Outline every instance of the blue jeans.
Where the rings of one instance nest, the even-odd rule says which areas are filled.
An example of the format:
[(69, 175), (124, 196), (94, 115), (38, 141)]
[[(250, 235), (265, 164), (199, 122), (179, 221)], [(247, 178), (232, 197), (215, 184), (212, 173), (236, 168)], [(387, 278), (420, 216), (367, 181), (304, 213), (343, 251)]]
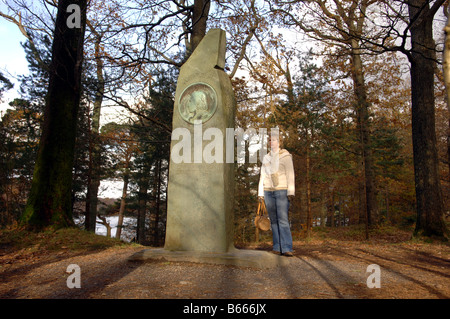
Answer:
[(288, 216), (289, 202), (287, 195), (287, 190), (278, 190), (276, 191), (264, 191), (264, 200), (271, 222), (273, 241), (273, 250), (281, 253), (292, 252), (292, 238)]

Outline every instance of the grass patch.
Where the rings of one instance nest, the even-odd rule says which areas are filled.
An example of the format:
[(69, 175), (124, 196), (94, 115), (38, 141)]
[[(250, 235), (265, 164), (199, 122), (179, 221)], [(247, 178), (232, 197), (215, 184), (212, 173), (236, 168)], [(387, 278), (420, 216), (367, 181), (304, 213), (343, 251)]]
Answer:
[[(311, 236), (310, 240), (327, 240), (350, 241), (366, 241), (366, 232), (365, 225), (350, 225), (352, 226), (334, 227), (329, 227), (321, 226), (312, 228)], [(412, 235), (412, 229), (404, 229), (389, 225), (378, 225), (369, 228), (369, 238), (368, 242), (380, 242), (393, 243), (409, 241)], [(293, 240), (306, 240), (305, 234), (293, 231)]]
[(66, 228), (55, 230), (50, 229), (37, 232), (28, 231), (22, 228), (15, 227), (15, 228), (0, 229), (0, 250), (5, 249), (9, 251), (15, 251), (26, 250), (30, 252), (37, 251), (57, 251), (61, 250), (78, 251), (88, 251), (101, 250), (113, 247), (129, 247), (136, 244), (126, 243), (117, 239), (99, 235), (76, 228)]

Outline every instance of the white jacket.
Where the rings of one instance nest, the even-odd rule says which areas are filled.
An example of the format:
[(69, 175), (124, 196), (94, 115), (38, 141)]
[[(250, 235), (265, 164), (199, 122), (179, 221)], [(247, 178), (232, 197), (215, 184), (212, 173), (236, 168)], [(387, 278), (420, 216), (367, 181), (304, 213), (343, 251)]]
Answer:
[(281, 190), (287, 190), (287, 196), (295, 195), (295, 180), (292, 156), (287, 150), (283, 149), (278, 152), (274, 153), (272, 151), (264, 156), (260, 174), (260, 178), (258, 190), (258, 196), (264, 196), (264, 190), (268, 191)]

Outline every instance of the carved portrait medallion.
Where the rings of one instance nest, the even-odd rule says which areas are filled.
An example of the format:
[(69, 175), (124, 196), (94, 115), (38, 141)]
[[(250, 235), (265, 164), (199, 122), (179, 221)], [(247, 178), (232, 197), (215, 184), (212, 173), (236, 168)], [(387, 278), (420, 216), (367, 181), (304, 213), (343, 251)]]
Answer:
[(215, 90), (209, 85), (205, 83), (199, 82), (190, 85), (184, 89), (180, 96), (178, 105), (179, 113), (184, 120), (192, 124), (199, 121), (203, 123), (209, 120), (214, 114), (217, 108), (217, 96)]

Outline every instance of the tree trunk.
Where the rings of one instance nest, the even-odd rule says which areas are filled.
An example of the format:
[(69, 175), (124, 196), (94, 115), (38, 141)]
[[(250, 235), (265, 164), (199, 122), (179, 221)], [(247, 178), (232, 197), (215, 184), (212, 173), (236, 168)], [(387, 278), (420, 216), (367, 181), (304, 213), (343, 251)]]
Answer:
[[(357, 181), (358, 185), (358, 224), (362, 225), (366, 223), (366, 202), (365, 197), (366, 199), (365, 188), (365, 184), (362, 177), (357, 179), (359, 180)], [(360, 164), (360, 168), (361, 176), (363, 175), (364, 170), (362, 166), (362, 163), (358, 163)]]
[[(21, 220), (31, 228), (40, 228), (48, 226), (59, 227), (73, 226), (71, 193), (72, 183), (72, 176), (78, 112), (81, 92), (81, 78), (83, 55), (83, 46), (87, 7), (86, 0), (59, 0), (52, 49), (52, 60), (49, 70), (49, 84), (44, 113), (44, 120), (37, 158), (35, 165), (32, 184), (27, 204)], [(80, 27), (69, 28), (67, 22), (73, 18), (74, 13), (66, 8), (72, 4), (77, 4), (80, 8)]]
[(147, 168), (144, 168), (139, 183), (138, 200), (139, 198), (138, 207), (138, 213), (137, 228), (136, 239), (139, 244), (144, 244), (146, 240), (145, 231), (145, 224), (147, 208), (147, 196), (149, 180)]
[(118, 223), (117, 227), (116, 238), (120, 239), (123, 225), (123, 222), (126, 205), (127, 190), (128, 186), (129, 178), (129, 172), (128, 165), (125, 169), (123, 179), (124, 183), (123, 184), (123, 188), (120, 207), (119, 212)]
[(153, 235), (154, 233), (153, 244), (158, 247), (160, 241), (158, 228), (160, 213), (160, 193), (162, 180), (161, 177), (161, 159), (160, 159), (156, 162), (155, 169), (155, 181), (154, 185), (155, 199), (155, 206), (154, 204), (155, 212), (153, 228)]
[(307, 199), (307, 219), (306, 228), (307, 226), (306, 237), (310, 238), (311, 234), (312, 222), (311, 201), (311, 191), (310, 170), (310, 143), (309, 139), (308, 132), (306, 132), (306, 144), (307, 142), (306, 149), (306, 177)]
[(286, 70), (284, 73), (284, 75), (286, 79), (287, 87), (286, 94), (288, 102), (288, 104), (292, 107), (294, 104), (295, 106), (294, 86), (293, 84), (289, 66), (288, 62), (286, 62)]
[(450, 15), (448, 9), (448, 4), (444, 11), (447, 17), (446, 25), (444, 29), (445, 33), (444, 52), (443, 57), (443, 70), (444, 80), (446, 88), (446, 98), (448, 113), (449, 115), (447, 133), (447, 150), (448, 178), (448, 182), (450, 182)]
[(389, 222), (390, 220), (390, 210), (389, 193), (389, 188), (388, 183), (386, 183), (385, 190), (385, 203), (386, 217), (386, 221)]
[(194, 5), (192, 17), (192, 30), (190, 44), (190, 48), (187, 49), (188, 56), (192, 53), (206, 34), (206, 29), (210, 6), (210, 0), (195, 0)]
[(373, 165), (372, 152), (370, 146), (369, 110), (368, 109), (369, 105), (367, 97), (363, 68), (360, 52), (359, 45), (356, 40), (352, 40), (352, 51), (351, 55), (352, 65), (352, 74), (354, 85), (354, 90), (357, 101), (356, 104), (356, 108), (357, 126), (360, 144), (361, 158), (364, 168), (364, 173), (365, 195), (366, 199), (365, 204), (365, 209), (369, 225), (376, 222), (378, 207), (377, 209), (376, 191), (374, 179), (375, 179)]
[(102, 216), (98, 215), (100, 216), (98, 216), (101, 221), (99, 223), (105, 226), (107, 230), (107, 232), (106, 237), (110, 238), (111, 236), (111, 227), (109, 223), (107, 222), (106, 217)]
[(426, 0), (409, 0), (408, 5), (411, 27), (411, 35), (412, 51), (409, 57), (411, 65), (412, 113), (412, 132), (417, 215), (417, 221), (414, 234), (418, 235), (443, 237), (447, 233), (443, 217), (443, 199), (439, 176), (438, 158), (436, 145), (435, 120), (434, 74), (435, 48), (432, 26), (434, 13), (432, 13)]
[(329, 227), (334, 227), (334, 188), (333, 186), (329, 188), (328, 187), (328, 192), (327, 211), (327, 215), (326, 226)]
[(95, 31), (95, 56), (97, 80), (97, 88), (95, 95), (94, 105), (91, 126), (89, 143), (89, 162), (88, 181), (86, 199), (85, 226), (86, 230), (95, 232), (98, 202), (98, 191), (100, 184), (100, 162), (99, 131), (100, 125), (101, 107), (104, 93), (105, 83), (103, 72), (103, 62), (101, 58), (100, 46), (102, 37)]

